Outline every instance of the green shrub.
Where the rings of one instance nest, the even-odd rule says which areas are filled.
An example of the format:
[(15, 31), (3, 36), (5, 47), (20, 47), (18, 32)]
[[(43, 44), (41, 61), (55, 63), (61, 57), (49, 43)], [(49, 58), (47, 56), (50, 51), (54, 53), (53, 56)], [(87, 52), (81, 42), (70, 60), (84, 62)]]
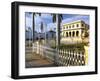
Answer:
[(57, 48), (62, 49), (66, 49), (79, 50), (84, 50), (84, 45), (86, 44), (81, 43), (79, 44), (71, 44), (69, 45), (61, 44), (59, 48), (58, 46)]

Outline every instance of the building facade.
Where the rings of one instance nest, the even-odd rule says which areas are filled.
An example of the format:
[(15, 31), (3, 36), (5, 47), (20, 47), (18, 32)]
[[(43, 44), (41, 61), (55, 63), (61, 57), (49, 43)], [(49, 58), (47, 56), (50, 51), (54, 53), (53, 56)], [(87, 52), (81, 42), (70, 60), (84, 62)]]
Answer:
[[(89, 36), (89, 31), (88, 33), (89, 29), (89, 25), (84, 22), (85, 21), (79, 20), (77, 21), (75, 21), (70, 23), (66, 23), (62, 25), (61, 34), (61, 43), (68, 44), (82, 43), (83, 42), (83, 38), (84, 40), (87, 36), (87, 39)], [(87, 40), (88, 43), (88, 39)]]
[(46, 38), (49, 39), (55, 39), (56, 37), (56, 32), (52, 30), (51, 30), (47, 32), (46, 33)]

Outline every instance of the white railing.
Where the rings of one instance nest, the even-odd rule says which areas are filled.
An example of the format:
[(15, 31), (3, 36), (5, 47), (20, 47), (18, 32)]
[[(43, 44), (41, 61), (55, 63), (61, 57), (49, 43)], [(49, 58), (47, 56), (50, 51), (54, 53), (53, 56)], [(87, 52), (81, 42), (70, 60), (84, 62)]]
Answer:
[(57, 51), (58, 55), (55, 57), (57, 57), (56, 61), (57, 59), (56, 63), (59, 65), (66, 66), (74, 66), (81, 65), (85, 65), (85, 57), (84, 50), (70, 50), (62, 49), (58, 49)]
[(49, 60), (54, 61), (55, 49), (53, 49), (44, 45), (40, 45), (36, 43), (37, 44), (33, 44), (33, 52), (36, 52), (34, 53), (39, 54), (43, 57), (48, 59)]
[(52, 61), (56, 60), (55, 59), (54, 57), (55, 55), (55, 49), (50, 48), (45, 46), (43, 49), (44, 49), (44, 57), (51, 60)]
[(47, 58), (47, 59), (55, 62), (55, 64), (59, 66), (59, 65), (62, 66), (72, 66), (85, 65), (85, 55), (84, 50), (79, 50), (65, 49), (53, 49), (49, 47), (41, 45), (35, 44), (33, 46), (33, 52), (36, 52), (36, 54), (40, 54), (42, 57)]

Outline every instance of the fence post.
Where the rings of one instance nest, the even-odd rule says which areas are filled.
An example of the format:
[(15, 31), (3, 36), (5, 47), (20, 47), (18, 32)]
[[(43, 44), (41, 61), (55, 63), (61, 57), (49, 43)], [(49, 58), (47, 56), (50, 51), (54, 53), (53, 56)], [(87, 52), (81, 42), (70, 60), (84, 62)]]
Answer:
[(34, 42), (32, 45), (32, 52), (34, 52)]
[(36, 42), (36, 45), (37, 49), (36, 47), (37, 51), (37, 54), (39, 54), (39, 42)]
[(84, 46), (85, 52), (85, 63), (87, 66), (88, 62), (88, 53), (89, 55), (88, 51), (89, 47), (88, 46)]
[(57, 49), (55, 50), (54, 61), (56, 65), (59, 65), (58, 59), (59, 55), (59, 49)]

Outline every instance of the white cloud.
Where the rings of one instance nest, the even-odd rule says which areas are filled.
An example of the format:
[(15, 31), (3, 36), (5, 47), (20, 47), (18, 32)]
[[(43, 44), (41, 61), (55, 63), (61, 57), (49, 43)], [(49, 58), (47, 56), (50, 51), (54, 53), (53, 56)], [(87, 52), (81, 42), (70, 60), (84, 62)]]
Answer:
[(78, 20), (82, 20), (86, 22), (85, 23), (89, 24), (89, 16), (81, 15), (77, 16), (76, 16), (62, 20), (62, 24), (67, 23)]
[(56, 26), (56, 24), (54, 23), (50, 23), (47, 25), (47, 29), (48, 31), (52, 29), (53, 30), (55, 30)]
[(28, 17), (26, 17), (26, 29), (28, 27), (32, 27), (32, 19)]
[(52, 18), (53, 17), (49, 14), (43, 14), (42, 13), (41, 18), (48, 19)]

